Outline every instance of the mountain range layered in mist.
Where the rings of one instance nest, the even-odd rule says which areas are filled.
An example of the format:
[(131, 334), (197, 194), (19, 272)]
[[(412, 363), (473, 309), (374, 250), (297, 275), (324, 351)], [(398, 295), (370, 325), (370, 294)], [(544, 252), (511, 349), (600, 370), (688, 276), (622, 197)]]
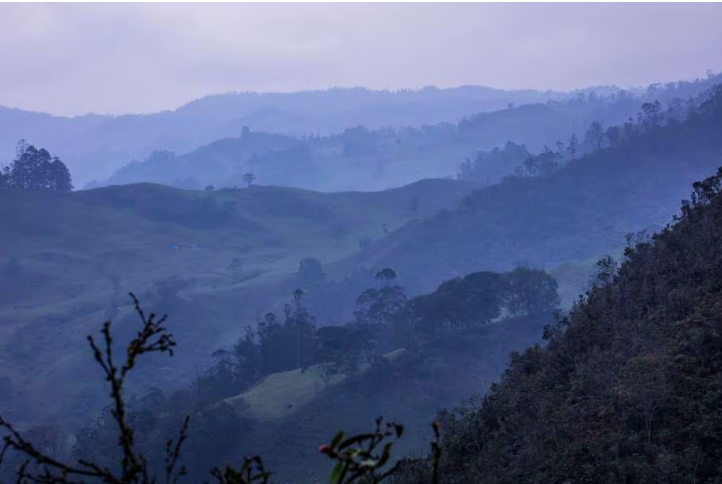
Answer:
[[(165, 315), (178, 347), (173, 359), (153, 354), (134, 373), (125, 395), (139, 445), (161, 473), (167, 430), (192, 414), (187, 462), (192, 480), (200, 482), (210, 467), (259, 453), (276, 472), (280, 483), (325, 478), (330, 465), (316, 449), (340, 427), (360, 433), (381, 413), (409, 428), (395, 455), (403, 482), (421, 482), (431, 471), (434, 456), (426, 457), (430, 420), (442, 421), (443, 482), (715, 482), (719, 477), (719, 338), (719, 199), (722, 152), (722, 76), (709, 75), (704, 79), (652, 85), (642, 89), (590, 88), (572, 92), (506, 91), (474, 86), (397, 92), (345, 89), (278, 94), (243, 93), (208, 96), (171, 111), (145, 115), (60, 117), (0, 108), (0, 143), (9, 161), (0, 173), (0, 411), (41, 440), (44, 451), (58, 458), (89, 458), (113, 469), (117, 415), (103, 406), (108, 394), (85, 340), (110, 319), (116, 344), (131, 342), (140, 328), (132, 291), (147, 311)], [(442, 410), (478, 395), (453, 414)]]

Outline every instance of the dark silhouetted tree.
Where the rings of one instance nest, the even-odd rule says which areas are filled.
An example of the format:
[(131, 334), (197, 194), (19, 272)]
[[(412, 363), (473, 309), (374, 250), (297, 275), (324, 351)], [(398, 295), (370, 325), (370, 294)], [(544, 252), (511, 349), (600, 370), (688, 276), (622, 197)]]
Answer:
[(298, 289), (293, 292), (293, 305), (286, 305), (285, 310), (286, 319), (284, 325), (287, 331), (293, 335), (294, 343), (294, 351), (288, 353), (295, 354), (295, 366), (292, 367), (306, 369), (313, 361), (313, 355), (315, 351), (315, 319), (309, 312), (303, 303), (304, 292)]
[(522, 165), (517, 167), (515, 171), (517, 176), (526, 176), (530, 177), (543, 176), (547, 176), (554, 172), (561, 166), (563, 159), (563, 151), (553, 151), (548, 147), (545, 146), (543, 151), (539, 154), (527, 156)]
[(605, 133), (603, 125), (597, 121), (593, 121), (585, 134), (584, 141), (585, 145), (589, 147), (590, 150), (597, 151), (604, 147), (605, 139)]
[(579, 152), (579, 142), (576, 133), (573, 133), (568, 141), (566, 150), (568, 155), (568, 159), (575, 159)]
[(16, 159), (5, 169), (2, 185), (7, 189), (41, 191), (57, 191), (68, 192), (73, 190), (70, 172), (59, 158), (51, 156), (49, 152), (44, 149), (37, 150), (34, 146), (21, 142), (18, 146)]
[(243, 180), (246, 184), (249, 189), (253, 184), (255, 182), (256, 178), (255, 174), (248, 172), (243, 175)]
[(605, 131), (605, 136), (608, 141), (610, 146), (617, 146), (622, 142), (623, 138), (623, 129), (619, 126), (611, 126)]
[(397, 278), (397, 274), (391, 268), (385, 268), (377, 273), (375, 277), (380, 284), (380, 287), (367, 289), (358, 298), (356, 302), (356, 307), (354, 312), (355, 320), (358, 324), (364, 324), (382, 326), (390, 326), (399, 317), (403, 314), (406, 308), (407, 298), (404, 288), (399, 285), (394, 283)]
[(649, 130), (656, 127), (660, 127), (662, 120), (662, 114), (661, 105), (658, 100), (652, 103), (643, 103), (642, 108), (643, 122), (645, 129)]
[(513, 315), (521, 314), (532, 315), (554, 311), (558, 307), (560, 300), (557, 291), (558, 286), (556, 280), (544, 271), (520, 267), (504, 275), (504, 300), (508, 311)]
[(64, 192), (69, 192), (73, 190), (71, 175), (67, 167), (59, 158), (55, 157), (51, 163), (46, 166), (46, 177), (48, 181), (50, 189), (52, 190)]
[(411, 318), (416, 332), (425, 337), (431, 337), (432, 341), (438, 335), (440, 330), (447, 329), (455, 331), (474, 328), (487, 324), (501, 314), (501, 304), (503, 300), (503, 279), (501, 275), (491, 272), (475, 272), (463, 278), (456, 278), (444, 282), (432, 293), (416, 297), (410, 301)]

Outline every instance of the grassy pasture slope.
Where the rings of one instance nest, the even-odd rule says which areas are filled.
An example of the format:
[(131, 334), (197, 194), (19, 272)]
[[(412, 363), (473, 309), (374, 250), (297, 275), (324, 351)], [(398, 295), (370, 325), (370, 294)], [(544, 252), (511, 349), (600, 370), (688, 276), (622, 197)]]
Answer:
[[(177, 277), (190, 282), (172, 311), (170, 324), (181, 346), (177, 357), (153, 369), (152, 380), (160, 384), (191, 375), (195, 366), (204, 364), (213, 350), (286, 295), (278, 292), (282, 282), (297, 271), (299, 259), (312, 255), (327, 264), (356, 252), (361, 237), (383, 238), (385, 223), (389, 232), (415, 218), (423, 218), (452, 205), (475, 188), (475, 184), (446, 180), (425, 180), (401, 188), (380, 192), (318, 193), (289, 188), (257, 186), (247, 190), (189, 191), (152, 184), (117, 186), (68, 194), (0, 192), (0, 218), (3, 222), (0, 255), (0, 366), (12, 381), (18, 402), (29, 401), (22, 410), (63, 413), (62, 407), (41, 397), (54, 389), (63, 400), (87, 400), (89, 408), (98, 391), (65, 384), (97, 377), (86, 350), (85, 335), (97, 329), (108, 314), (127, 332), (136, 323), (124, 295), (130, 290), (141, 296), (157, 281)], [(241, 274), (232, 275), (226, 268), (235, 256), (244, 261)], [(414, 196), (419, 200), (417, 213), (410, 211), (409, 204)]]

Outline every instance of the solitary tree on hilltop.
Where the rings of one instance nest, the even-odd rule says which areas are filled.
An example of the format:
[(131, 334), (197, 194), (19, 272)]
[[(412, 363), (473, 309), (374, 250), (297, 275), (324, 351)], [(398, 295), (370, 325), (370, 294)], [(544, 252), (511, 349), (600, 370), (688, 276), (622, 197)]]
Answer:
[(255, 181), (256, 177), (253, 173), (249, 172), (245, 174), (244, 173), (243, 178), (244, 181), (247, 185), (249, 189)]

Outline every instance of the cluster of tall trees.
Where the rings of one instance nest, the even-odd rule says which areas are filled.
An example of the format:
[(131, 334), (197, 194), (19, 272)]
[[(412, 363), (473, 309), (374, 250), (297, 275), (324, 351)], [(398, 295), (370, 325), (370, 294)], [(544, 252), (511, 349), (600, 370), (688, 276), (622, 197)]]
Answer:
[(0, 170), (0, 190), (60, 191), (65, 192), (72, 191), (73, 187), (71, 175), (67, 167), (58, 157), (53, 157), (46, 149), (38, 149), (22, 140), (18, 145), (16, 158), (10, 165)]
[[(385, 352), (405, 348), (423, 354), (441, 338), (447, 338), (485, 325), (503, 315), (536, 317), (553, 312), (559, 305), (556, 281), (544, 271), (520, 267), (506, 274), (479, 272), (444, 282), (434, 293), (410, 298), (398, 283), (396, 272), (389, 268), (376, 273), (376, 286), (367, 289), (357, 298), (351, 321), (341, 325), (320, 325), (306, 304), (304, 292), (299, 289), (293, 292), (291, 302), (285, 305), (282, 316), (269, 312), (259, 319), (254, 327), (245, 327), (243, 335), (232, 348), (217, 351), (214, 355), (218, 361), (205, 373), (203, 384), (208, 402), (234, 395), (258, 382), (269, 374), (322, 364), (328, 373), (355, 373), (363, 367), (370, 365)], [(303, 259), (301, 270), (313, 264), (314, 259)]]
[[(502, 315), (536, 314), (552, 311), (558, 304), (555, 280), (542, 271), (520, 268), (510, 274), (483, 272), (448, 281), (431, 294), (409, 298), (397, 281), (397, 275), (391, 268), (377, 272), (375, 286), (367, 289), (358, 297), (352, 320), (343, 325), (320, 326), (305, 304), (303, 291), (295, 291), (280, 318), (274, 313), (267, 313), (230, 348), (215, 353), (216, 363), (188, 387), (168, 393), (157, 390), (129, 401), (126, 410), (128, 425), (136, 428), (135, 441), (151, 461), (163, 462), (162, 448), (171, 430), (187, 414), (192, 415), (189, 431), (193, 437), (185, 446), (194, 468), (190, 478), (201, 478), (209, 467), (228, 459), (250, 421), (222, 400), (241, 393), (272, 373), (314, 366), (325, 382), (339, 374), (364, 378), (359, 370), (365, 368), (385, 371), (384, 352), (403, 346), (421, 358), (444, 338), (463, 338), (465, 334), (485, 326)], [(75, 434), (77, 439), (71, 457), (83, 458), (109, 465), (122, 455), (114, 440), (116, 420), (110, 410)], [(180, 281), (167, 281), (156, 286), (150, 294), (154, 307), (167, 307), (183, 286)], [(48, 442), (58, 440), (49, 429), (45, 429)]]

